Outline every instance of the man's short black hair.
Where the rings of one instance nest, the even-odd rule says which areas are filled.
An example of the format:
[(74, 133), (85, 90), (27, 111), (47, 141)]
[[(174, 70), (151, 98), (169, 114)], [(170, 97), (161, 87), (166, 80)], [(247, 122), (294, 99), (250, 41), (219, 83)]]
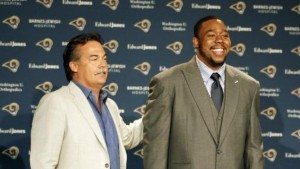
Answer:
[(102, 46), (104, 42), (100, 34), (93, 32), (89, 33), (83, 33), (72, 38), (67, 45), (64, 51), (63, 56), (63, 64), (65, 72), (66, 77), (68, 81), (72, 80), (72, 75), (73, 73), (69, 66), (69, 64), (71, 61), (75, 61), (79, 59), (79, 56), (76, 55), (74, 51), (80, 45), (85, 45), (87, 42), (92, 41), (98, 41)]
[(198, 37), (198, 34), (201, 27), (203, 23), (209, 20), (217, 19), (221, 20), (220, 18), (216, 16), (210, 15), (211, 16), (207, 16), (203, 18), (202, 18), (196, 22), (196, 24), (194, 26), (194, 37)]

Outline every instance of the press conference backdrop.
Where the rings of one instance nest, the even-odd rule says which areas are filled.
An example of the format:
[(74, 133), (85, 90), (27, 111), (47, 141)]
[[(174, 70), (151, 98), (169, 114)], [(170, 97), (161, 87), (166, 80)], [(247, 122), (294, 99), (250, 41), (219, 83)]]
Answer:
[[(81, 33), (94, 31), (102, 34), (105, 41), (105, 49), (108, 55), (109, 63), (109, 80), (104, 88), (118, 104), (121, 110), (121, 114), (127, 123), (141, 117), (144, 112), (148, 91), (148, 84), (152, 76), (176, 64), (187, 61), (193, 56), (194, 52), (191, 41), (193, 32), (193, 26), (198, 19), (207, 15), (217, 15), (224, 19), (232, 39), (232, 48), (227, 62), (236, 67), (260, 81), (261, 110), (259, 116), (262, 127), (263, 147), (266, 169), (300, 169), (300, 25), (300, 5), (299, 0), (290, 0), (286, 1), (276, 0), (245, 1), (173, 0), (25, 0), (0, 0), (0, 109), (0, 168), (7, 169), (29, 169), (30, 143), (30, 134), (32, 118), (41, 96), (67, 84), (62, 66), (62, 53), (70, 38)], [(142, 169), (142, 157), (141, 146), (128, 151), (128, 169)]]

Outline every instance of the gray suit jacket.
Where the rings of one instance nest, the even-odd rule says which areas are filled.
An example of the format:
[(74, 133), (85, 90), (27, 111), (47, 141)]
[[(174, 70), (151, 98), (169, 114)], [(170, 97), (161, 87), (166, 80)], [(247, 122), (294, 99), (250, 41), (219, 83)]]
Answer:
[[(105, 141), (97, 121), (89, 104), (87, 99), (81, 90), (71, 81), (68, 86), (65, 86), (53, 92), (42, 97), (34, 116), (31, 133), (31, 148), (30, 161), (31, 169), (105, 169), (109, 168), (110, 161)], [(143, 128), (141, 120), (137, 120), (129, 125), (126, 125), (119, 113), (120, 113), (119, 109), (114, 101), (108, 98), (106, 103), (115, 124), (119, 140), (120, 160), (120, 169), (126, 169), (126, 162), (127, 158), (125, 148), (133, 148), (141, 142), (143, 134), (142, 131)]]
[(225, 73), (225, 96), (223, 106), (224, 112), (221, 129), (218, 135), (215, 123), (212, 113), (216, 112), (211, 99), (205, 87), (194, 56), (190, 61), (173, 67), (168, 70), (164, 71), (153, 77), (150, 83), (149, 95), (146, 108), (146, 113), (143, 118), (144, 128), (144, 169), (263, 169), (262, 143), (260, 126), (258, 117), (259, 109), (259, 83), (248, 75), (226, 64)]

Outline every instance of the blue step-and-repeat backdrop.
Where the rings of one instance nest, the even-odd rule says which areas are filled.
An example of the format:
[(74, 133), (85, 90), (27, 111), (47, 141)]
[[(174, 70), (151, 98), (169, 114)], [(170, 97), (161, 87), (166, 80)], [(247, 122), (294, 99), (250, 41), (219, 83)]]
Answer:
[[(264, 146), (265, 169), (300, 169), (300, 163), (300, 4), (299, 0), (268, 0), (252, 1), (216, 0), (212, 1), (206, 0), (0, 0), (0, 133), (0, 169), (29, 169), (30, 143), (30, 134), (32, 118), (40, 98), (45, 94), (57, 89), (61, 86), (67, 84), (62, 65), (62, 52), (71, 37), (84, 32), (96, 31), (103, 35), (105, 42), (105, 47), (109, 60), (109, 78), (105, 88), (120, 107), (123, 117), (127, 123), (139, 118), (144, 111), (148, 90), (148, 84), (152, 76), (176, 64), (189, 60), (194, 53), (191, 41), (193, 32), (193, 26), (198, 19), (207, 15), (217, 15), (225, 20), (232, 40), (232, 49), (227, 61), (260, 81), (261, 85), (261, 109), (260, 116)], [(128, 151), (128, 169), (142, 169), (142, 159), (141, 146)]]

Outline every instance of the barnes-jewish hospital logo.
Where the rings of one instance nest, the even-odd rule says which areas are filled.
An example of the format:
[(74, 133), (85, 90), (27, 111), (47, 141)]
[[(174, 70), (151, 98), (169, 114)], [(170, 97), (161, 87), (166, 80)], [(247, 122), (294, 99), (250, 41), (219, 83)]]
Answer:
[(277, 27), (274, 23), (270, 23), (270, 24), (263, 26), (260, 30), (265, 32), (266, 33), (270, 36), (274, 36), (276, 32), (277, 28)]
[(232, 51), (238, 55), (239, 56), (243, 56), (246, 49), (246, 47), (243, 43), (239, 43), (236, 45), (231, 47), (231, 51)]
[(265, 116), (271, 120), (274, 120), (277, 113), (277, 109), (274, 107), (270, 107), (268, 108), (263, 110), (259, 113)]
[(277, 154), (277, 151), (274, 149), (270, 149), (268, 150), (264, 152), (263, 151), (263, 156), (269, 160), (269, 161), (274, 162), (276, 158)]
[(11, 60), (6, 62), (2, 64), (2, 67), (4, 67), (8, 69), (14, 73), (16, 73), (20, 65), (20, 62), (16, 59), (11, 59)]
[(133, 68), (141, 72), (142, 74), (147, 75), (148, 75), (149, 71), (150, 71), (151, 67), (150, 63), (146, 62), (144, 62), (142, 63), (137, 65)]
[(240, 1), (236, 3), (231, 5), (229, 8), (235, 10), (237, 13), (242, 14), (243, 14), (246, 8), (246, 4), (242, 1)]
[(119, 4), (119, 0), (104, 0), (102, 3), (102, 4), (107, 6), (112, 10), (116, 10)]
[(142, 31), (146, 33), (150, 30), (151, 24), (150, 20), (146, 19), (145, 19), (141, 21), (138, 21), (138, 22), (134, 24), (134, 26), (142, 30)]
[(300, 87), (296, 89), (294, 89), (291, 93), (291, 94), (297, 96), (299, 99), (300, 97)]
[(107, 49), (112, 53), (116, 53), (119, 46), (119, 44), (117, 40), (111, 40), (108, 42), (104, 43), (103, 47)]
[(290, 135), (293, 136), (300, 140), (300, 129), (299, 129), (295, 131)]
[(143, 105), (142, 105), (134, 109), (134, 112), (139, 113), (137, 114), (144, 115), (145, 114), (145, 110), (146, 106), (145, 104)]
[(2, 154), (6, 155), (12, 159), (14, 160), (17, 159), (17, 158), (19, 154), (19, 148), (15, 146), (11, 146), (13, 147), (8, 148), (3, 151), (2, 150)]
[(111, 83), (103, 87), (103, 91), (104, 90), (110, 94), (110, 95), (115, 96), (116, 95), (118, 90), (118, 86), (117, 83)]
[(44, 7), (49, 8), (50, 8), (53, 2), (53, 0), (36, 0), (36, 2), (42, 4)]
[(11, 16), (3, 20), (2, 23), (4, 23), (10, 26), (11, 28), (16, 29), (17, 29), (18, 26), (20, 22), (20, 18), (18, 16), (14, 15), (12, 16)]
[(178, 12), (180, 12), (183, 6), (183, 1), (181, 0), (174, 0), (170, 2), (165, 6), (167, 6), (171, 8), (175, 11)]
[(53, 88), (53, 84), (51, 82), (47, 81), (46, 81), (42, 83), (37, 85), (35, 88), (36, 89), (41, 91), (45, 93), (45, 94), (50, 93)]
[(293, 7), (292, 8), (291, 10), (299, 14), (300, 16), (300, 4), (298, 5), (297, 5)]
[(2, 110), (7, 112), (13, 116), (16, 116), (18, 112), (20, 109), (20, 107), (18, 103), (13, 102), (9, 104), (2, 107)]
[(266, 67), (265, 67), (260, 70), (260, 72), (266, 74), (268, 77), (273, 78), (274, 78), (275, 75), (277, 70), (275, 66), (274, 65), (270, 65)]
[(291, 50), (291, 52), (297, 54), (299, 57), (300, 55), (300, 46), (297, 47)]
[(179, 55), (181, 52), (183, 48), (183, 46), (182, 42), (178, 41), (176, 41), (166, 46), (166, 49), (168, 49), (172, 51), (176, 54)]
[(36, 43), (36, 46), (38, 46), (42, 48), (46, 51), (49, 52), (51, 49), (53, 45), (53, 40), (49, 38), (44, 38), (46, 39), (41, 40)]
[(86, 19), (82, 17), (80, 17), (76, 19), (69, 22), (69, 25), (73, 26), (79, 30), (81, 31), (84, 30), (86, 23)]

